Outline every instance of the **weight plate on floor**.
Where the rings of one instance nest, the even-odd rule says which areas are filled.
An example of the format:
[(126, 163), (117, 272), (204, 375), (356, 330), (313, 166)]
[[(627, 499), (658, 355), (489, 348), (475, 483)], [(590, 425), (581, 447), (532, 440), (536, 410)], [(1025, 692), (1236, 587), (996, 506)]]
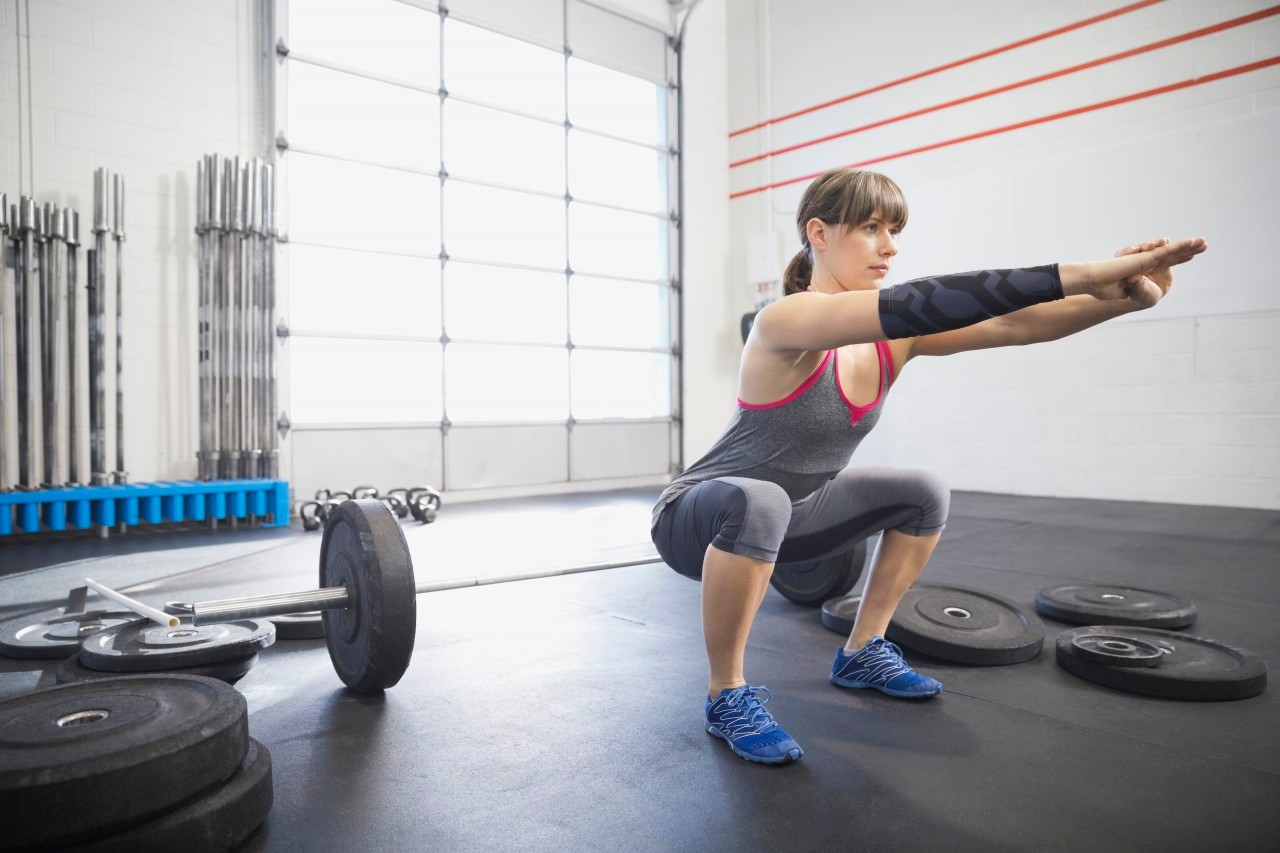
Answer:
[(1088, 661), (1115, 666), (1130, 667), (1155, 667), (1161, 664), (1165, 653), (1158, 645), (1136, 638), (1098, 632), (1074, 636), (1072, 640), (1072, 651), (1074, 655)]
[(370, 499), (340, 503), (329, 517), (324, 530), (320, 558), (320, 587), (345, 586), (349, 597), (348, 607), (323, 610), (325, 640), (335, 669), (346, 686), (359, 693), (378, 692), (397, 683), (409, 665), (416, 633), (416, 588), (409, 549), (403, 533), (393, 514), (380, 501)]
[(118, 672), (154, 672), (189, 667), (210, 665), (248, 656), (275, 642), (275, 628), (269, 621), (249, 619), (199, 626), (184, 622), (174, 629), (141, 619), (100, 632), (88, 638), (82, 647), (80, 661), (87, 667), (101, 671)]
[(862, 573), (866, 558), (866, 544), (865, 539), (851, 550), (838, 555), (818, 560), (777, 563), (770, 580), (773, 587), (785, 597), (795, 603), (810, 606), (818, 606), (828, 599), (845, 595), (854, 587)]
[(56, 659), (65, 658), (78, 650), (84, 639), (98, 632), (137, 620), (139, 615), (129, 611), (98, 610), (66, 614), (61, 611), (54, 611), (36, 616), (34, 622), (20, 625), (12, 624), (0, 631), (0, 654), (13, 658), (26, 659)]
[(250, 738), (244, 760), (231, 777), (204, 796), (167, 813), (118, 833), (72, 848), (73, 853), (107, 853), (111, 851), (146, 851), (179, 850), (189, 853), (220, 853), (236, 848), (263, 823), (273, 804), (272, 758), (266, 747)]
[(243, 761), (248, 745), (246, 700), (238, 691), (221, 681), (191, 676), (136, 675), (57, 686), (0, 702), (0, 802), (5, 803), (4, 845), (60, 845), (118, 830), (161, 813), (227, 779)]
[[(1139, 694), (1179, 700), (1218, 701), (1250, 698), (1263, 692), (1266, 685), (1266, 665), (1260, 657), (1248, 651), (1213, 640), (1167, 630), (1135, 626), (1093, 626), (1067, 630), (1058, 635), (1055, 654), (1060, 667), (1073, 675), (1106, 687)], [(1076, 653), (1075, 640), (1098, 633), (1129, 638), (1153, 644), (1164, 652), (1162, 663), (1156, 668), (1123, 667), (1099, 663), (1085, 659)]]
[(1036, 610), (1043, 615), (1066, 623), (1087, 625), (1100, 623), (1174, 629), (1187, 627), (1196, 620), (1197, 607), (1185, 598), (1172, 593), (1118, 586), (1072, 584), (1043, 589), (1037, 594), (1035, 601)]
[(841, 634), (847, 636), (852, 632), (858, 608), (861, 602), (861, 596), (857, 595), (830, 598), (823, 602), (821, 610), (821, 620), (824, 627)]
[(275, 626), (277, 640), (299, 640), (322, 639), (325, 635), (321, 610), (304, 613), (268, 617)]
[[(237, 658), (214, 664), (168, 670), (164, 671), (170, 674), (193, 675), (214, 678), (232, 685), (249, 672), (258, 661), (257, 652), (246, 657)], [(88, 667), (81, 663), (78, 652), (60, 664), (55, 674), (57, 684), (72, 683), (87, 680), (119, 677), (120, 673), (99, 671)]]
[(1039, 622), (1015, 603), (996, 595), (971, 588), (942, 585), (917, 585), (906, 591), (886, 631), (886, 638), (903, 647), (944, 660), (971, 665), (1000, 665), (1020, 663), (1034, 658), (1042, 648), (1044, 632)]

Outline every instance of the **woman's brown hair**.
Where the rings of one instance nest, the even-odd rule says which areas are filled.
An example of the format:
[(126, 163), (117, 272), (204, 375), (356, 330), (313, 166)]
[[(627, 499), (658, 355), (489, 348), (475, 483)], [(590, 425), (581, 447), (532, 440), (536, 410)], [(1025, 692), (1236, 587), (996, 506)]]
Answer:
[(878, 209), (885, 220), (900, 229), (906, 226), (908, 211), (906, 200), (900, 188), (889, 178), (879, 173), (842, 168), (829, 171), (814, 180), (806, 189), (797, 212), (797, 225), (802, 248), (790, 262), (784, 274), (785, 296), (808, 289), (813, 270), (813, 257), (807, 234), (807, 221), (816, 218), (831, 226), (853, 227), (871, 218)]

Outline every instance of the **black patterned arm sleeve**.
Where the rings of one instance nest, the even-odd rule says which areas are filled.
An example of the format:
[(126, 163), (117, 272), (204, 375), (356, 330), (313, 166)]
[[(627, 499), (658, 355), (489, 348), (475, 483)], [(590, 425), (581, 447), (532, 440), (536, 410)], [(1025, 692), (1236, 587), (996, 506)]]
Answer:
[(1064, 294), (1057, 264), (1017, 269), (985, 270), (917, 279), (882, 289), (879, 295), (879, 312), (882, 328), (889, 339), (919, 336), (961, 328), (1035, 304), (1062, 299)]

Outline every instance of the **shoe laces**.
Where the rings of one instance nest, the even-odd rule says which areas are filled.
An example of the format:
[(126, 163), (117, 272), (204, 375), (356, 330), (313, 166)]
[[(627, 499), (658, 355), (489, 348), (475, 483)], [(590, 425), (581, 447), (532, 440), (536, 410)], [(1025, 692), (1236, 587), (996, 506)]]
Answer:
[[(754, 729), (760, 734), (766, 733), (777, 727), (777, 723), (765, 706), (771, 698), (771, 692), (765, 685), (755, 686), (746, 685), (732, 690), (725, 700), (725, 705), (740, 712), (740, 726)], [(764, 696), (763, 701), (757, 691), (763, 692)]]
[(855, 655), (859, 660), (859, 664), (869, 670), (878, 678), (886, 681), (898, 675), (913, 672), (903, 659), (901, 649), (895, 644), (880, 637), (874, 637)]
[[(873, 654), (880, 652), (890, 652), (901, 660), (902, 652), (899, 646), (889, 641), (882, 637), (873, 637), (867, 644), (866, 649)], [(878, 649), (872, 649), (873, 645), (879, 647)]]

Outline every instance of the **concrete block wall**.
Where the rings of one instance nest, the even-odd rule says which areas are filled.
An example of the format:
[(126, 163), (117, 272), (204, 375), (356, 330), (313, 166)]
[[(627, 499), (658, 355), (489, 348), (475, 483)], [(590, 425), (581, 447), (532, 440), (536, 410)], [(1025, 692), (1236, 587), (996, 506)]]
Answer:
[[(124, 245), (124, 356), (126, 465), (132, 482), (195, 477), (198, 428), (196, 328), (196, 242), (194, 232), (194, 186), (196, 163), (204, 153), (261, 157), (263, 136), (257, 103), (257, 4), (249, 0), (2, 0), (0, 10), (0, 188), (13, 202), (20, 193), (81, 212), (81, 239), (92, 244), (93, 171), (102, 166), (123, 177), (126, 185), (126, 241)], [(10, 404), (9, 449), (16, 453), (13, 314), (11, 304), (6, 311), (5, 358)], [(109, 389), (114, 392), (114, 343), (107, 346)], [(111, 272), (107, 313), (114, 318), (114, 276)], [(114, 424), (114, 393), (108, 393), (107, 424)], [(82, 424), (87, 422), (87, 395), (80, 399)], [(114, 439), (109, 439), (109, 468), (114, 469)], [(80, 277), (84, 282), (85, 260), (81, 252)], [(16, 479), (16, 461), (5, 481)]]
[[(732, 163), (1254, 14), (1260, 18), (1157, 50), (730, 168), (731, 286), (739, 310), (750, 309), (755, 287), (746, 274), (746, 256), (763, 232), (777, 232), (784, 247), (778, 273), (796, 249), (795, 212), (806, 182), (793, 179), (866, 160), (904, 187), (912, 212), (889, 283), (941, 272), (1107, 257), (1126, 244), (1159, 236), (1207, 236), (1211, 252), (1175, 272), (1175, 289), (1160, 305), (1058, 342), (912, 361), (896, 386), (885, 416), (855, 461), (932, 467), (955, 488), (1029, 494), (1280, 508), (1280, 281), (1264, 255), (1280, 224), (1280, 64), (903, 157), (907, 151), (1280, 57), (1280, 19), (1264, 1), (1162, 0), (1081, 28), (729, 138)], [(729, 22), (730, 129), (746, 127), (1130, 5), (1123, 2), (922, 2), (897, 6), (830, 0), (754, 0), (731, 7)]]

